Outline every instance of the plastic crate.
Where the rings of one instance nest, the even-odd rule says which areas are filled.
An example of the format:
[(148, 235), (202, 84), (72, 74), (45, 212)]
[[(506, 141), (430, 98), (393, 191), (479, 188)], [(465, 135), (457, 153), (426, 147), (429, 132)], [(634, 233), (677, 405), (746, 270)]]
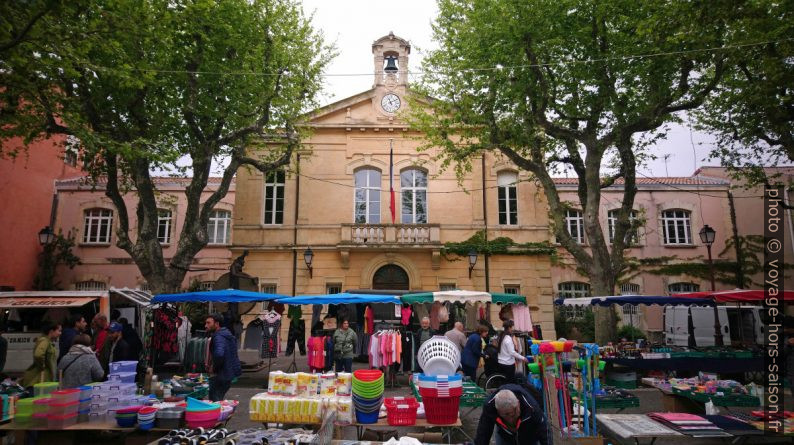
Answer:
[(419, 404), (415, 399), (411, 398), (399, 400), (396, 400), (392, 398), (387, 398), (385, 403), (387, 412), (387, 421), (389, 425), (396, 426), (407, 426), (416, 424), (417, 412)]

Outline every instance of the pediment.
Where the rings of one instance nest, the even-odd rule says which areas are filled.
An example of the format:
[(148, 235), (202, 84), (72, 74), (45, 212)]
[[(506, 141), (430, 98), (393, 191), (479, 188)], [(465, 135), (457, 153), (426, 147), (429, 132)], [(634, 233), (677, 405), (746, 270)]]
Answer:
[[(403, 120), (399, 118), (399, 113), (395, 115), (390, 115), (382, 111), (379, 104), (382, 95), (391, 92), (378, 88), (374, 88), (319, 108), (305, 114), (307, 125), (314, 127), (354, 126), (370, 126), (404, 124)], [(405, 103), (407, 102), (404, 94), (399, 94)]]

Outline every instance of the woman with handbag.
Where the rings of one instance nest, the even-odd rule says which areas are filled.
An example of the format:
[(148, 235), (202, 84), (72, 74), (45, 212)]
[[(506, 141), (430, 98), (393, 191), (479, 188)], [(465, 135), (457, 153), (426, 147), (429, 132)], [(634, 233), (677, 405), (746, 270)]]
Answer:
[(74, 388), (85, 385), (92, 382), (102, 381), (104, 374), (103, 369), (90, 346), (91, 344), (91, 337), (86, 334), (80, 334), (75, 338), (71, 347), (58, 364), (58, 368), (62, 376), (61, 383), (63, 388)]

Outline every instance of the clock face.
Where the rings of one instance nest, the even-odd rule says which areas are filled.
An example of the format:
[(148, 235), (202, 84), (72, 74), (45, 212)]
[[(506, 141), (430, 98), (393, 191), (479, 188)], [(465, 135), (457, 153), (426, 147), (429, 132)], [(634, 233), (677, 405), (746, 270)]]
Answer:
[(383, 97), (381, 103), (382, 108), (387, 112), (392, 113), (396, 112), (400, 108), (401, 104), (400, 98), (394, 94), (388, 94)]

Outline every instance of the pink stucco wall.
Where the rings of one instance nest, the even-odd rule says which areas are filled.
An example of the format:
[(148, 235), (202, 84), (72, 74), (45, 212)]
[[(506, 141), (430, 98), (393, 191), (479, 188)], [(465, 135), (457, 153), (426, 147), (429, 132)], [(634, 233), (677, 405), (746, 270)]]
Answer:
[[(89, 281), (100, 281), (108, 286), (138, 288), (144, 285), (145, 281), (140, 272), (127, 253), (115, 245), (117, 239), (114, 232), (111, 236), (111, 242), (107, 245), (89, 245), (83, 243), (84, 210), (95, 208), (104, 208), (113, 210), (113, 231), (118, 227), (117, 212), (102, 190), (92, 191), (89, 186), (82, 185), (77, 181), (64, 181), (58, 183), (59, 204), (56, 226), (66, 232), (72, 231), (76, 235), (77, 245), (73, 252), (81, 259), (82, 264), (73, 269), (61, 268), (58, 275), (63, 288), (73, 289), (76, 282)], [(171, 232), (171, 241), (163, 250), (166, 263), (175, 252), (179, 234), (184, 222), (187, 203), (184, 193), (186, 181), (163, 178), (157, 178), (157, 186), (159, 191), (158, 206), (172, 211), (173, 225)], [(208, 245), (197, 255), (192, 267), (210, 270), (188, 273), (182, 287), (186, 287), (194, 280), (203, 281), (213, 281), (228, 270), (231, 259), (230, 246), (231, 238), (228, 245)], [(130, 217), (131, 236), (134, 240), (136, 195), (130, 193), (124, 196)], [(234, 185), (224, 199), (215, 206), (216, 210), (231, 210), (233, 219)], [(204, 193), (204, 199), (216, 188), (215, 184), (211, 181)]]
[[(41, 250), (38, 240), (38, 232), (50, 223), (50, 217), (55, 180), (73, 177), (80, 175), (80, 170), (65, 163), (63, 159), (63, 137), (55, 137), (33, 143), (15, 158), (0, 157), (0, 201), (4, 208), (0, 213), (0, 226), (3, 230), (0, 240), (0, 256), (5, 260), (0, 268), (0, 286), (12, 287), (16, 290), (31, 290), (38, 265), (38, 256)], [(16, 139), (2, 141), (2, 152), (7, 153), (22, 146), (21, 140)]]
[[(656, 178), (649, 180), (638, 178), (638, 191), (635, 198), (635, 208), (646, 221), (644, 228), (640, 232), (640, 245), (627, 250), (626, 255), (641, 258), (651, 258), (675, 256), (682, 260), (706, 262), (707, 254), (706, 246), (701, 243), (698, 233), (705, 223), (711, 226), (717, 233), (712, 249), (713, 258), (736, 259), (732, 249), (720, 256), (725, 247), (726, 238), (732, 236), (727, 195), (728, 187), (727, 181), (714, 178), (697, 180), (693, 178)], [(690, 225), (693, 244), (684, 246), (664, 245), (661, 221), (661, 212), (671, 209), (682, 209), (690, 211)], [(698, 284), (701, 290), (710, 290), (710, 282), (683, 275), (675, 276), (661, 276), (645, 273), (630, 279), (631, 283), (639, 284), (641, 295), (668, 295), (668, 284), (683, 282)], [(621, 206), (623, 190), (620, 186), (603, 190), (600, 215), (602, 227), (607, 231), (607, 212)], [(661, 308), (657, 306), (641, 307), (640, 327), (652, 331), (663, 330)], [(588, 278), (578, 275), (573, 267), (555, 266), (552, 271), (552, 284), (556, 296), (560, 283), (570, 281), (588, 282)], [(575, 185), (568, 181), (559, 181), (558, 188), (562, 200), (570, 202), (572, 206), (578, 207), (578, 198), (575, 191)], [(562, 251), (563, 264), (573, 264), (570, 256)], [(718, 281), (716, 285), (717, 290), (733, 288)], [(739, 218), (750, 217), (742, 214)], [(615, 293), (619, 294), (620, 290), (616, 289)]]

